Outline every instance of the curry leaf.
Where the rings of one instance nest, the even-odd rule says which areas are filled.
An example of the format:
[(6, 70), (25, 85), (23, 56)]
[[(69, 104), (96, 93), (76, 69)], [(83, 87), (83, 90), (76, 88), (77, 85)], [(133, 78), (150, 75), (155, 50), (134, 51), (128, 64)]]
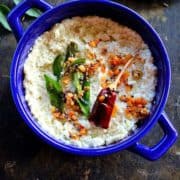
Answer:
[(81, 110), (86, 117), (88, 117), (90, 112), (90, 81), (86, 80), (85, 80), (83, 85), (84, 87), (83, 86), (84, 93), (83, 97), (79, 99), (79, 100), (78, 104)]
[(80, 108), (82, 113), (87, 117), (89, 116), (90, 110), (90, 82), (87, 80), (83, 81), (85, 82), (83, 84), (82, 81), (84, 78), (82, 73), (78, 72), (74, 72), (73, 75), (72, 80), (73, 78), (73, 84), (76, 89), (77, 93), (77, 94), (81, 94), (84, 90), (84, 94), (83, 97), (79, 98), (76, 99), (76, 101)]
[(67, 48), (66, 59), (66, 60), (70, 57), (74, 57), (76, 52), (78, 52), (78, 45), (74, 42), (70, 42), (70, 43)]
[(82, 90), (82, 83), (81, 82), (83, 78), (83, 74), (79, 72), (74, 72), (72, 75), (72, 79), (74, 87), (75, 87), (78, 94), (81, 94)]
[(3, 27), (9, 31), (11, 31), (11, 29), (7, 21), (7, 18), (6, 17), (10, 11), (10, 10), (6, 5), (0, 4), (0, 23)]
[[(33, 17), (37, 18), (38, 17), (40, 16), (42, 12), (38, 9), (36, 8), (32, 8), (26, 12), (27, 15)], [(13, 0), (16, 5), (20, 3), (22, 0)]]
[(49, 96), (50, 100), (52, 106), (56, 107), (60, 112), (63, 112), (64, 106), (64, 102), (62, 101), (63, 97), (62, 95), (61, 97), (62, 93), (58, 94), (49, 92)]
[(46, 83), (46, 88), (50, 99), (51, 105), (55, 106), (56, 108), (60, 110), (60, 112), (63, 112), (64, 106), (64, 95), (62, 91), (62, 88), (59, 82), (46, 75), (44, 75), (44, 76)]
[(83, 100), (84, 99), (79, 98), (81, 99), (76, 99), (77, 102), (83, 114), (87, 117), (88, 117), (90, 112), (89, 107), (89, 105), (87, 104), (88, 103)]
[(50, 92), (54, 92), (58, 93), (63, 90), (62, 89), (62, 88), (59, 83), (59, 82), (46, 75), (44, 75), (44, 76), (46, 83), (46, 87), (49, 93)]
[(53, 72), (54, 74), (57, 78), (58, 80), (60, 77), (61, 73), (63, 70), (64, 66), (65, 56), (64, 55), (60, 55), (56, 57), (53, 64)]
[(86, 61), (87, 60), (83, 58), (79, 58), (77, 59), (71, 63), (73, 64), (71, 65), (80, 65), (85, 63)]
[(33, 17), (37, 18), (38, 17), (43, 13), (38, 9), (36, 8), (32, 8), (26, 12), (27, 15)]
[(85, 92), (84, 93), (83, 99), (88, 102), (89, 105), (90, 97), (90, 81), (86, 80), (85, 82), (84, 80), (84, 88), (83, 88)]

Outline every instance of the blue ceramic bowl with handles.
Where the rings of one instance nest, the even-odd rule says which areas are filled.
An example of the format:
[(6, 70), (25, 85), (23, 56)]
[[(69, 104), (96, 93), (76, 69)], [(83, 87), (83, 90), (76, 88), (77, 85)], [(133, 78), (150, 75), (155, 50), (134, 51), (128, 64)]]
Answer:
[[(169, 120), (165, 112), (163, 111), (168, 95), (170, 84), (171, 75), (169, 58), (165, 48), (159, 36), (148, 22), (135, 12), (132, 10), (120, 4), (105, 0), (86, 0), (66, 2), (55, 7), (53, 7), (43, 0), (24, 0), (12, 10), (8, 17), (8, 21), (18, 42), (17, 48), (14, 55), (11, 67), (11, 89), (14, 101), (19, 112), (24, 120), (35, 133), (49, 144), (61, 150), (75, 154), (92, 156), (103, 155), (127, 149), (140, 155), (149, 160), (155, 160), (161, 157), (173, 144), (177, 138), (177, 132)], [(123, 140), (107, 146), (94, 148), (80, 148), (65, 144), (48, 135), (39, 125), (32, 115), (28, 106), (25, 100), (23, 84), (23, 66), (29, 51), (37, 38), (39, 36), (44, 32), (48, 30), (56, 23), (60, 22), (61, 20), (75, 16), (85, 16), (87, 15), (95, 15), (110, 18), (133, 29), (139, 33), (150, 48), (154, 58), (156, 66), (158, 67), (158, 84), (156, 88), (156, 93), (155, 102), (151, 110), (151, 114), (141, 127), (140, 127), (133, 133)], [(139, 143), (140, 139), (158, 122), (164, 133), (164, 135), (158, 143), (152, 147)], [(36, 7), (45, 12), (24, 32), (21, 21), (21, 18), (27, 10), (32, 7)]]

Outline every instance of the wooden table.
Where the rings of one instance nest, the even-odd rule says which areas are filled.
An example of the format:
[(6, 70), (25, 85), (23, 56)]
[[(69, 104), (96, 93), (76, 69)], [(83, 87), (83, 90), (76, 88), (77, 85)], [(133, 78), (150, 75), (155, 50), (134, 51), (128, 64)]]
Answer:
[[(53, 148), (44, 143), (35, 136), (22, 120), (17, 111), (12, 100), (9, 84), (9, 71), (12, 58), (16, 46), (16, 42), (12, 33), (9, 33), (0, 27), (0, 80), (1, 84), (0, 89), (0, 180), (9, 179), (42, 180), (51, 179), (49, 180), (59, 179), (106, 179), (133, 180), (146, 179), (151, 180), (155, 179), (164, 180), (176, 180), (180, 179), (180, 142), (177, 141), (175, 145), (169, 150), (167, 154), (158, 161), (152, 162), (146, 160), (139, 156), (126, 151), (107, 156), (90, 158), (91, 157), (80, 157), (64, 153)], [(141, 13), (154, 27), (159, 33), (167, 48), (171, 60), (172, 72), (172, 83), (169, 98), (165, 109), (176, 128), (180, 131), (180, 54), (179, 50), (180, 40), (180, 1), (176, 0), (168, 2), (160, 1), (140, 1), (138, 0), (134, 1), (122, 0), (121, 3), (125, 4)], [(152, 145), (157, 142), (162, 135), (161, 129), (157, 126), (143, 139), (143, 142), (149, 145)], [(0, 1), (13, 8), (12, 0), (4, 0)], [(49, 0), (53, 5), (57, 4), (58, 0)]]

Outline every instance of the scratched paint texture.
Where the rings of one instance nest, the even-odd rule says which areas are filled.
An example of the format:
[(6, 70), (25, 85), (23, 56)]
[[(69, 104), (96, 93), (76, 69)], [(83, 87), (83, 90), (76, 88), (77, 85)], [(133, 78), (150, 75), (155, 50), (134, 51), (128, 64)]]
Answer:
[[(39, 180), (74, 179), (82, 179), (86, 180), (91, 179), (99, 179), (140, 180), (138, 179), (151, 180), (155, 179), (162, 180), (180, 180), (180, 141), (178, 140), (174, 146), (168, 151), (166, 155), (159, 160), (154, 162), (150, 162), (138, 156), (127, 151), (119, 152), (108, 156), (91, 158), (74, 156), (75, 155), (66, 154), (60, 151), (56, 150), (44, 143), (35, 136), (25, 124), (17, 112), (12, 100), (9, 85), (9, 71), (13, 53), (16, 47), (16, 43), (13, 34), (7, 32), (0, 27), (0, 180), (12, 179), (25, 180), (23, 179), (34, 180)], [(128, 6), (142, 14), (153, 26), (159, 33), (167, 48), (171, 60), (172, 74), (172, 83), (169, 98), (165, 110), (178, 131), (180, 130), (180, 55), (179, 51), (180, 39), (180, 15), (179, 11), (180, 7), (180, 0), (168, 1), (145, 0), (143, 1), (134, 0), (130, 1), (126, 0), (121, 0), (120, 2)], [(148, 145), (152, 145), (158, 141), (163, 134), (158, 125), (156, 125), (153, 129), (142, 141)], [(6, 4), (11, 8), (14, 6), (12, 0), (2, 0), (1, 2)], [(63, 1), (53, 0), (49, 0), (47, 1), (55, 5)], [(31, 20), (27, 18), (25, 20), (25, 25)]]

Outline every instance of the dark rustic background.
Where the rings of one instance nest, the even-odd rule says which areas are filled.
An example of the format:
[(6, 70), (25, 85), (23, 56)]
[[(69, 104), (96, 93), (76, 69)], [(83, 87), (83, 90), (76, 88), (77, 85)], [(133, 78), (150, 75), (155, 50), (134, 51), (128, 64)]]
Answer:
[[(127, 151), (120, 152), (115, 154), (102, 157), (96, 157), (92, 158), (88, 157), (80, 157), (64, 153), (53, 148), (44, 143), (35, 136), (25, 124), (17, 112), (12, 100), (9, 85), (9, 71), (12, 58), (16, 46), (16, 42), (13, 34), (6, 31), (0, 26), (0, 112), (0, 180), (9, 179), (26, 180), (33, 180), (80, 179), (97, 179), (142, 180), (151, 180), (155, 179), (162, 180), (180, 180), (180, 144), (179, 140), (168, 152), (164, 157), (157, 161), (153, 162), (148, 161), (138, 156)], [(150, 22), (159, 33), (167, 48), (171, 60), (172, 72), (172, 82), (170, 94), (165, 110), (178, 131), (180, 130), (180, 72), (180, 55), (179, 51), (180, 39), (180, 0), (169, 1), (159, 0), (155, 1), (141, 0), (121, 0), (120, 2), (136, 10), (149, 20)], [(143, 140), (147, 145), (152, 145), (157, 142), (162, 135), (161, 129), (157, 125)], [(1, 2), (6, 4), (11, 8), (14, 6), (12, 0), (1, 0)], [(55, 5), (61, 2), (57, 0), (47, 0), (51, 3)], [(32, 19), (26, 17), (25, 24)]]

